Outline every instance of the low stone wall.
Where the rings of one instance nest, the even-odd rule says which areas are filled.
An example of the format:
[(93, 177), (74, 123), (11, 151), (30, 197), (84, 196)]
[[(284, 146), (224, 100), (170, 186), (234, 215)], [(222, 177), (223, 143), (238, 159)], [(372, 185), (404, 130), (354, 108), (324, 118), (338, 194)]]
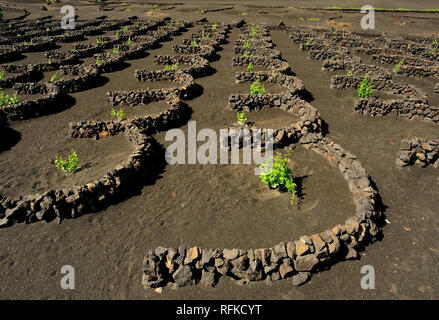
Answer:
[(260, 81), (273, 83), (286, 88), (286, 92), (295, 93), (299, 93), (305, 90), (305, 87), (302, 80), (299, 78), (294, 76), (286, 75), (276, 71), (271, 71), (267, 72), (247, 72), (235, 73), (236, 83), (251, 82), (255, 81), (259, 77)]
[[(63, 79), (57, 80), (53, 83), (58, 87), (60, 92), (67, 93), (71, 93), (80, 91), (89, 88), (96, 80), (100, 73), (99, 72), (98, 68), (92, 65), (88, 66), (84, 66), (73, 66), (61, 67), (60, 70), (61, 75), (74, 75), (74, 77), (70, 79)], [(59, 78), (63, 78), (60, 75)]]
[(178, 93), (180, 97), (187, 98), (196, 95), (198, 86), (195, 83), (193, 77), (189, 74), (180, 70), (166, 70), (150, 71), (142, 69), (136, 69), (134, 73), (135, 78), (139, 81), (172, 81), (177, 83), (178, 87), (172, 88), (160, 89), (166, 91)]
[(393, 115), (413, 120), (420, 120), (438, 123), (439, 121), (439, 107), (432, 107), (425, 103), (424, 100), (414, 99), (402, 99), (384, 100), (374, 97), (357, 99), (353, 110), (364, 115), (372, 116), (393, 114)]
[(11, 88), (15, 83), (24, 82), (29, 82), (34, 81), (37, 77), (38, 73), (34, 71), (25, 71), (23, 72), (0, 80), (0, 88), (4, 89), (5, 88)]
[(395, 161), (397, 165), (402, 167), (415, 164), (421, 167), (425, 167), (431, 164), (434, 168), (439, 169), (439, 138), (433, 139), (420, 138), (414, 137), (416, 138), (411, 138), (402, 140), (400, 144), (400, 148)]
[(200, 56), (206, 59), (208, 59), (212, 58), (215, 54), (215, 50), (213, 47), (206, 45), (200, 45), (196, 46), (180, 44), (178, 45), (174, 45), (173, 47), (173, 51), (174, 53), (183, 54), (195, 54)]
[[(162, 131), (184, 124), (188, 119), (190, 114), (190, 110), (180, 99), (175, 93), (170, 93), (164, 94), (160, 91), (147, 91), (142, 98), (142, 103), (147, 104), (153, 102), (163, 101), (169, 105), (167, 109), (155, 115), (137, 116), (126, 120), (118, 121), (120, 120), (102, 121), (98, 122), (94, 121), (88, 121), (75, 124), (70, 124), (70, 131), (71, 137), (83, 137), (99, 139), (104, 138), (109, 134), (113, 135), (116, 132), (128, 122), (135, 126), (147, 134), (153, 134)], [(114, 96), (111, 92), (107, 92), (107, 97), (110, 103), (114, 105)]]
[(244, 48), (241, 46), (239, 47), (235, 46), (234, 49), (234, 53), (237, 54), (244, 54), (246, 51), (251, 57), (252, 53), (254, 55), (266, 56), (267, 58), (274, 59), (281, 59), (282, 57), (281, 52), (277, 50), (265, 48), (249, 47), (251, 48)]
[(262, 56), (257, 55), (255, 56), (235, 56), (232, 61), (232, 66), (248, 66), (250, 63), (256, 66), (260, 66), (282, 73), (287, 74), (291, 72), (291, 68), (287, 62), (277, 59), (273, 59)]
[[(358, 112), (364, 115), (374, 116), (391, 114), (409, 119), (429, 121), (439, 123), (439, 107), (430, 106), (424, 92), (414, 86), (405, 84), (384, 78), (371, 78), (370, 85), (375, 90), (380, 90), (390, 94), (400, 95), (404, 98), (398, 99), (385, 100), (376, 97), (357, 99), (354, 106), (354, 111)], [(362, 77), (333, 76), (331, 79), (331, 88), (336, 89), (357, 88), (361, 85)]]
[[(199, 56), (185, 55), (176, 55), (172, 56), (168, 55), (162, 56), (164, 55), (155, 55), (154, 58), (154, 62), (158, 64), (166, 65), (179, 64), (178, 68), (178, 69), (195, 77), (201, 77), (205, 76), (210, 73), (211, 67), (209, 61)], [(184, 66), (180, 66), (180, 64), (188, 65), (188, 67)]]

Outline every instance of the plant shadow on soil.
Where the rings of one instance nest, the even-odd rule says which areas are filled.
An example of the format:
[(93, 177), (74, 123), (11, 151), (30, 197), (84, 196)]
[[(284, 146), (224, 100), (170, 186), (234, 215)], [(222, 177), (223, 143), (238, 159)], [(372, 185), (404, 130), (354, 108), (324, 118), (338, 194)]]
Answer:
[(0, 127), (0, 135), (1, 139), (0, 148), (0, 153), (9, 150), (20, 141), (21, 137), (21, 133), (13, 129), (6, 126), (4, 127)]

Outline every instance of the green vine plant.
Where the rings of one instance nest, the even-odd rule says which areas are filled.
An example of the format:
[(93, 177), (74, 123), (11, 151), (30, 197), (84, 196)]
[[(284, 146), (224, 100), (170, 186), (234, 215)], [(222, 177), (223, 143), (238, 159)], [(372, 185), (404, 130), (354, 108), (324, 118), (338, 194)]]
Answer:
[(242, 125), (246, 125), (248, 120), (248, 118), (246, 114), (245, 115), (245, 111), (241, 111), (243, 112), (237, 113), (236, 117), (239, 124)]
[(347, 71), (347, 76), (349, 77), (353, 77), (353, 72), (350, 70)]
[(212, 30), (216, 30), (218, 25), (216, 23), (212, 25)]
[(205, 33), (204, 29), (203, 31), (202, 29), (202, 39), (208, 39), (209, 37), (209, 33)]
[(306, 45), (311, 45), (311, 44), (313, 40), (313, 38), (311, 38), (306, 41)]
[(254, 95), (261, 94), (265, 94), (265, 88), (263, 84), (260, 81), (259, 77), (257, 77), (255, 81), (252, 84), (250, 88), (250, 93)]
[(254, 71), (254, 67), (252, 63), (249, 63), (246, 69), (248, 73), (249, 72), (253, 72)]
[(243, 48), (246, 49), (250, 48), (250, 41), (249, 40), (245, 40), (243, 44)]
[(118, 54), (120, 50), (118, 47), (114, 47), (112, 50), (112, 51), (114, 54)]
[(6, 77), (5, 76), (3, 71), (0, 71), (0, 80), (2, 80)]
[(96, 64), (99, 65), (103, 64), (104, 63), (104, 59), (102, 58), (96, 57)]
[(110, 114), (114, 117), (116, 117), (120, 120), (122, 120), (126, 119), (126, 115), (123, 111), (121, 107), (117, 112), (113, 107)]
[(402, 60), (398, 62), (398, 64), (394, 66), (393, 71), (395, 73), (397, 73), (400, 68), (403, 64), (405, 60), (406, 59), (402, 59)]
[(358, 97), (361, 98), (369, 98), (371, 97), (373, 92), (369, 79), (369, 74), (366, 74), (364, 78), (361, 83), (360, 87), (358, 89)]
[[(278, 153), (269, 160), (264, 161), (259, 168), (262, 169), (262, 173), (259, 177), (263, 184), (268, 187), (273, 189), (277, 189), (280, 191), (287, 191), (291, 193), (291, 202), (295, 201), (297, 194), (297, 186), (294, 180), (292, 172), (288, 165), (290, 161), (289, 157), (289, 153), (285, 155)], [(272, 163), (272, 169), (270, 164)]]
[(17, 96), (17, 92), (16, 91), (12, 97), (7, 94), (5, 94), (0, 88), (0, 107), (8, 106), (17, 104), (20, 102)]
[(103, 42), (103, 40), (101, 39), (96, 39), (96, 43), (98, 44), (102, 44)]
[(191, 46), (193, 47), (197, 47), (198, 45), (197, 41), (194, 39), (193, 41), (192, 39)]
[(178, 69), (178, 63), (174, 63), (176, 64), (166, 65), (165, 64), (164, 69), (168, 71), (174, 71)]
[(130, 35), (127, 41), (127, 44), (130, 45), (134, 44), (133, 43), (132, 39), (131, 41), (131, 37)]
[(59, 169), (66, 173), (72, 173), (76, 171), (79, 165), (79, 159), (76, 152), (72, 149), (70, 154), (67, 160), (63, 160), (62, 156), (56, 155), (55, 158), (55, 165), (56, 169)]

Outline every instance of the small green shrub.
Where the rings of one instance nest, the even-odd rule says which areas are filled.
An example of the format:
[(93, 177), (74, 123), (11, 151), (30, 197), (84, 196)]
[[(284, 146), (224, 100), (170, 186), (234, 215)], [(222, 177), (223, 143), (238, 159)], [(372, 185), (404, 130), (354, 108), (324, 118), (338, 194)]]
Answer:
[(251, 84), (250, 90), (251, 94), (265, 94), (265, 89), (263, 84), (261, 84), (259, 77)]
[(212, 30), (216, 30), (218, 25), (216, 23), (212, 25)]
[(350, 77), (354, 76), (353, 75), (353, 72), (350, 70), (347, 71), (347, 76)]
[(250, 34), (253, 38), (254, 37), (258, 34), (257, 33), (258, 30), (256, 26), (252, 26), (250, 30)]
[(313, 40), (313, 38), (311, 38), (306, 41), (306, 45), (311, 45), (311, 44)]
[(247, 67), (247, 72), (253, 72), (254, 68), (253, 64), (251, 63), (249, 63)]
[(102, 44), (103, 42), (103, 40), (98, 38), (96, 40), (97, 45), (98, 44)]
[(251, 41), (248, 40), (244, 41), (243, 46), (244, 49), (246, 49), (250, 48), (250, 42)]
[(371, 85), (369, 81), (369, 76), (367, 73), (361, 83), (360, 87), (358, 89), (358, 97), (361, 98), (369, 98), (372, 96), (373, 90), (371, 89)]
[(111, 115), (116, 117), (120, 120), (122, 120), (126, 119), (126, 115), (123, 111), (121, 107), (117, 112), (114, 108), (112, 108), (111, 113)]
[(128, 32), (128, 26), (125, 26), (123, 30), (123, 31)]
[(244, 125), (247, 123), (248, 119), (244, 111), (241, 112), (236, 115), (237, 120), (239, 124)]
[(0, 71), (0, 80), (3, 80), (5, 76), (4, 77), (4, 72), (2, 71)]
[(58, 78), (58, 72), (56, 72), (51, 76), (50, 81), (52, 83), (56, 82)]
[(57, 155), (55, 157), (55, 166), (57, 169), (61, 169), (63, 172), (67, 173), (71, 173), (77, 170), (77, 169), (79, 165), (79, 159), (76, 152), (72, 149), (70, 154), (67, 160), (63, 160), (61, 156)]
[(2, 91), (0, 91), (0, 107), (1, 107), (18, 104), (20, 102), (17, 96), (17, 95), (16, 91), (12, 97)]
[(174, 63), (176, 64), (169, 65), (165, 65), (164, 68), (165, 70), (170, 71), (174, 71), (178, 69), (178, 63)]
[(263, 172), (259, 177), (265, 186), (267, 186), (270, 188), (276, 188), (281, 191), (285, 190), (291, 193), (291, 198), (292, 202), (296, 197), (297, 191), (297, 186), (293, 178), (291, 169), (288, 166), (289, 161), (288, 154), (284, 155), (277, 153), (271, 160), (273, 167), (269, 173), (268, 161), (266, 161), (258, 167), (261, 168)]
[(192, 39), (191, 46), (193, 47), (197, 47), (198, 45), (197, 41), (194, 39), (193, 41)]
[(121, 50), (117, 47), (114, 47), (112, 50), (112, 51), (114, 54), (118, 54), (120, 51)]
[(394, 73), (398, 72), (398, 71), (403, 64), (405, 60), (406, 59), (402, 59), (402, 60), (398, 62), (398, 64), (394, 66), (393, 71)]
[(131, 8), (127, 8), (126, 10), (125, 8), (125, 12), (129, 13), (130, 12), (133, 10)]
[(103, 64), (104, 63), (104, 59), (99, 57), (96, 57), (96, 64), (99, 65)]
[(130, 45), (134, 44), (133, 43), (133, 40), (132, 42), (130, 35), (127, 41), (127, 44)]

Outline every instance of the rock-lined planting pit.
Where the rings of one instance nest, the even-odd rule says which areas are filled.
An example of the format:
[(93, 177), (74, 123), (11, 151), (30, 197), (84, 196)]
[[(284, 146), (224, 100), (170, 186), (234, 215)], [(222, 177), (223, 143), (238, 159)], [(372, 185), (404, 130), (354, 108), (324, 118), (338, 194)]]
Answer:
[[(0, 82), (0, 87), (36, 98), (0, 107), (0, 128), (5, 134), (0, 139), (0, 155), (16, 147), (22, 133), (35, 132), (35, 140), (43, 126), (49, 129), (51, 123), (40, 120), (65, 121), (65, 126), (49, 132), (53, 139), (59, 139), (58, 133), (75, 142), (90, 138), (90, 143), (109, 142), (117, 137), (130, 146), (125, 159), (116, 165), (103, 174), (94, 172), (93, 181), (77, 183), (72, 187), (58, 186), (42, 191), (0, 195), (0, 227), (5, 231), (38, 228), (42, 223), (27, 227), (13, 224), (77, 218), (89, 213), (101, 212), (102, 216), (90, 216), (90, 220), (107, 230), (106, 219), (126, 218), (125, 212), (135, 215), (129, 228), (142, 228), (148, 250), (136, 253), (139, 267), (143, 255), (142, 281), (135, 280), (148, 290), (164, 287), (174, 288), (198, 284), (214, 287), (222, 277), (228, 277), (240, 284), (262, 280), (268, 285), (277, 280), (290, 279), (293, 285), (301, 285), (310, 280), (314, 273), (325, 270), (339, 261), (359, 258), (364, 248), (382, 237), (383, 209), (377, 187), (359, 159), (328, 136), (335, 137), (339, 128), (331, 124), (327, 127), (322, 115), (333, 117), (337, 110), (320, 109), (313, 96), (318, 89), (300, 74), (300, 59), (288, 52), (275, 34), (288, 35), (300, 54), (321, 62), (321, 71), (332, 76), (329, 84), (335, 95), (346, 95), (359, 87), (365, 75), (369, 73), (375, 96), (355, 100), (354, 111), (362, 115), (388, 116), (439, 123), (439, 110), (433, 93), (439, 93), (437, 44), (427, 37), (410, 37), (338, 31), (326, 28), (288, 27), (283, 23), (275, 25), (253, 24), (242, 21), (231, 24), (200, 19), (188, 22), (150, 14), (143, 16), (118, 19), (97, 18), (77, 21), (77, 30), (65, 31), (52, 17), (0, 23), (0, 68), (6, 75)], [(305, 155), (315, 154), (335, 168), (346, 183), (346, 190), (339, 188), (339, 194), (346, 194), (350, 203), (331, 198), (332, 193), (323, 194), (330, 184), (317, 188), (326, 201), (339, 201), (346, 211), (335, 209), (326, 211), (343, 211), (343, 221), (335, 213), (329, 223), (319, 215), (325, 225), (319, 232), (313, 220), (300, 219), (297, 223), (316, 227), (300, 231), (307, 235), (289, 234), (281, 241), (269, 237), (259, 244), (247, 235), (238, 244), (215, 237), (185, 238), (178, 233), (194, 230), (187, 226), (196, 222), (201, 230), (203, 223), (186, 220), (186, 212), (203, 213), (200, 207), (187, 205), (200, 190), (189, 186), (203, 175), (201, 187), (223, 185), (236, 192), (237, 202), (247, 203), (252, 196), (239, 198), (241, 192), (261, 195), (261, 190), (248, 183), (223, 184), (226, 179), (249, 177), (231, 170), (223, 175), (197, 174), (186, 186), (178, 182), (168, 195), (169, 182), (159, 183), (163, 179), (182, 180), (194, 173), (191, 168), (184, 175), (166, 166), (162, 141), (166, 130), (185, 126), (191, 118), (215, 128), (221, 126), (230, 129), (274, 129), (274, 148), (307, 149)], [(414, 165), (435, 168), (439, 166), (439, 141), (417, 127), (416, 136), (430, 138), (409, 138), (402, 141), (395, 162), (398, 166)], [(257, 79), (266, 85), (267, 94), (251, 94), (248, 89)], [(228, 208), (240, 208), (231, 203), (215, 205), (213, 198), (205, 215)], [(243, 110), (248, 114), (250, 122), (240, 125), (228, 119)], [(219, 88), (226, 77), (234, 83), (234, 90), (212, 90), (214, 81)], [(135, 84), (113, 81), (119, 76), (126, 77), (128, 72)], [(367, 158), (366, 167), (379, 176), (373, 161)], [(120, 108), (129, 114), (124, 119), (111, 112)], [(221, 73), (220, 60), (227, 61), (228, 73)], [(402, 119), (357, 119), (364, 121), (406, 121)], [(254, 201), (278, 200), (283, 196), (264, 199), (268, 192)], [(281, 212), (283, 222), (288, 226), (289, 212)], [(214, 109), (215, 101), (224, 100), (223, 109)], [(351, 144), (346, 144), (361, 155), (354, 139)], [(315, 163), (301, 154), (309, 163), (309, 173)], [(401, 172), (430, 170), (405, 168)], [(88, 108), (82, 107), (86, 99), (92, 100)], [(231, 220), (238, 225), (247, 217)], [(83, 217), (67, 223), (85, 222)], [(280, 239), (285, 234), (278, 229), (277, 235)], [(253, 72), (246, 68), (250, 64), (256, 68)], [(94, 93), (102, 99), (89, 99)], [(170, 237), (157, 237), (157, 231)], [(281, 206), (268, 207), (280, 212)], [(429, 86), (419, 85), (419, 78)], [(126, 266), (121, 264), (118, 276)], [(391, 145), (395, 140), (386, 135)], [(277, 218), (267, 217), (272, 224)], [(133, 207), (122, 205), (131, 201)], [(259, 118), (251, 115), (266, 113)], [(320, 172), (329, 169), (319, 166)], [(135, 270), (130, 261), (129, 270)]]
[[(321, 128), (322, 123), (318, 111), (296, 94), (305, 88), (300, 80), (273, 70), (272, 74), (260, 74), (262, 80), (274, 79), (285, 85), (288, 91), (283, 94), (235, 94), (230, 96), (228, 107), (233, 110), (256, 111), (265, 108), (278, 107), (299, 117), (301, 120), (286, 128), (276, 128), (274, 146), (279, 147), (299, 143), (325, 157), (342, 173), (353, 195), (356, 211), (343, 225), (338, 225), (321, 233), (301, 237), (297, 241), (282, 242), (272, 248), (252, 249), (230, 249), (187, 247), (183, 245), (176, 248), (160, 247), (149, 251), (144, 258), (143, 271), (143, 283), (145, 287), (158, 288), (168, 285), (180, 287), (199, 283), (213, 287), (221, 276), (228, 276), (242, 284), (252, 281), (266, 280), (267, 285), (273, 281), (291, 277), (294, 285), (301, 285), (310, 279), (312, 273), (339, 259), (355, 259), (358, 255), (357, 250), (366, 244), (374, 241), (379, 235), (381, 214), (377, 207), (377, 192), (372, 183), (369, 176), (356, 157), (331, 140), (323, 136)], [(250, 81), (255, 79), (256, 75), (250, 72), (236, 75), (238, 81), (244, 77)], [(267, 29), (262, 28), (265, 42), (269, 34)], [(272, 59), (276, 59), (277, 54), (269, 55)], [(241, 33), (248, 29), (243, 27)], [(235, 49), (235, 53), (241, 53)]]

